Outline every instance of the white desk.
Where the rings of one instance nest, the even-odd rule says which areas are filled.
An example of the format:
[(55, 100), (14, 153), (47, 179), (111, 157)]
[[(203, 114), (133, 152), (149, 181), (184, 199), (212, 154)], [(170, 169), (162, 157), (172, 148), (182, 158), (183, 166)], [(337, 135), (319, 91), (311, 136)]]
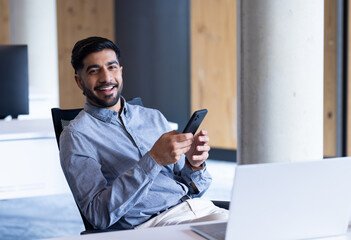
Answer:
[[(1, 163), (0, 172), (0, 199), (21, 198), (53, 194), (70, 193), (69, 189), (60, 166), (59, 153), (54, 131), (52, 120), (50, 117), (45, 119), (7, 120), (0, 120), (0, 159)], [(175, 130), (178, 128), (178, 124), (170, 122), (170, 126)]]
[(52, 120), (48, 118), (49, 119), (44, 119), (22, 120), (9, 120), (11, 121), (0, 120), (0, 141), (18, 140), (23, 139), (36, 139), (49, 138), (54, 139), (55, 137)]
[[(109, 232), (92, 234), (76, 236), (60, 238), (55, 238), (50, 240), (141, 240), (139, 239), (148, 240), (201, 240), (205, 239), (193, 232), (190, 228), (191, 224), (185, 224), (181, 225), (171, 226), (152, 228), (132, 230)], [(345, 236), (339, 236), (324, 238), (318, 238), (325, 240), (351, 240), (351, 228)], [(199, 224), (204, 224), (202, 223), (196, 223)]]
[(156, 240), (160, 239), (165, 240), (201, 240), (205, 239), (193, 232), (190, 228), (190, 224), (185, 224), (181, 225), (169, 226), (163, 227), (149, 228), (145, 229), (129, 230), (109, 232), (92, 234), (83, 235), (68, 237), (50, 239), (53, 240), (135, 240), (141, 240), (139, 239), (148, 240)]
[(28, 197), (52, 194), (68, 193), (70, 191), (62, 172), (59, 159), (59, 154), (54, 131), (52, 120), (48, 118), (46, 119), (18, 120), (12, 120), (8, 121), (0, 120), (0, 159), (1, 163), (0, 172), (0, 199), (4, 199)]

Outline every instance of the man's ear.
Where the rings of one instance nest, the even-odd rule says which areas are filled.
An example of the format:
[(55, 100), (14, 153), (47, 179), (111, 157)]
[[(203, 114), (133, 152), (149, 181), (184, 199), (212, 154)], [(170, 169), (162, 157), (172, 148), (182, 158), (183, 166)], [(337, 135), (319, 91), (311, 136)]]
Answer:
[(83, 91), (83, 85), (81, 77), (80, 78), (79, 74), (75, 74), (75, 76), (74, 77), (77, 84), (79, 88)]
[(123, 66), (120, 66), (120, 70), (119, 68), (120, 72), (120, 73), (122, 77), (123, 70)]

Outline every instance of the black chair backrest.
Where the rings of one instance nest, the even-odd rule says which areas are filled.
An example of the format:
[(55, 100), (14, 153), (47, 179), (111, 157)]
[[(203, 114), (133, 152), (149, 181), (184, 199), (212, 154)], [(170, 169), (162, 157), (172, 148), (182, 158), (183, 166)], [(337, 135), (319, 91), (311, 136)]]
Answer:
[[(60, 136), (63, 130), (63, 128), (67, 126), (71, 120), (73, 120), (79, 113), (79, 112), (83, 110), (83, 108), (75, 109), (68, 109), (52, 108), (51, 110), (53, 123), (58, 147), (60, 150), (59, 142)], [(88, 233), (95, 232), (94, 227), (90, 224), (82, 213), (78, 205), (77, 203), (77, 205), (86, 230), (85, 232)], [(128, 101), (126, 101), (130, 104), (143, 106), (142, 100), (139, 96)]]
[(58, 146), (60, 148), (59, 144), (59, 140), (61, 132), (62, 132), (64, 127), (68, 125), (70, 121), (74, 119), (79, 113), (79, 112), (83, 110), (83, 108), (77, 109), (68, 109), (52, 108), (51, 110), (53, 123), (55, 132), (55, 134)]
[[(68, 125), (70, 121), (74, 119), (79, 113), (84, 108), (72, 109), (68, 109), (52, 108), (51, 110), (53, 123), (55, 132), (55, 134), (58, 146), (60, 148), (59, 144), (59, 140), (61, 132), (62, 132), (64, 127)], [(130, 104), (144, 106), (140, 97), (136, 97), (132, 99), (127, 101)]]

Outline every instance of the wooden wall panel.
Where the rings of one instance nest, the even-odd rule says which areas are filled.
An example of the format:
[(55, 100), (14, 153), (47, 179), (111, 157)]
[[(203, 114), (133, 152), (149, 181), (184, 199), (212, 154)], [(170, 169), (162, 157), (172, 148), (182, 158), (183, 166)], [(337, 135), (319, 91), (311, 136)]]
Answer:
[(209, 111), (202, 126), (200, 127), (207, 129), (211, 138), (211, 146), (216, 148), (229, 149), (235, 149), (237, 145), (237, 116), (236, 59), (236, 1), (232, 0), (191, 0), (191, 107), (192, 111), (206, 107)]
[(76, 41), (91, 36), (100, 36), (108, 38), (114, 41), (115, 36), (114, 13), (114, 0), (57, 0), (58, 45), (59, 65), (59, 85), (60, 107), (63, 108), (74, 108), (83, 107), (84, 101), (84, 97), (74, 81), (74, 72), (70, 63), (71, 51)]
[(10, 42), (10, 21), (9, 0), (0, 0), (0, 44), (9, 44)]
[(337, 1), (331, 0), (324, 0), (325, 7), (324, 30), (324, 156), (329, 157), (336, 156), (336, 63), (337, 31)]

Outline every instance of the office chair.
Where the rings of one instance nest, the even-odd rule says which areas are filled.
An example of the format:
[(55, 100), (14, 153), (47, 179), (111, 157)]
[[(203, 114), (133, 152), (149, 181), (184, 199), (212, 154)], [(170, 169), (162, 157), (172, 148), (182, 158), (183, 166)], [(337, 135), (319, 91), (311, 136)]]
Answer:
[[(64, 127), (68, 126), (70, 121), (74, 119), (79, 113), (79, 112), (83, 110), (83, 108), (73, 109), (68, 109), (52, 108), (51, 111), (55, 134), (59, 150), (60, 148), (60, 144), (59, 139)], [(83, 222), (85, 229), (85, 231), (81, 232), (81, 235), (85, 234), (103, 232), (110, 231), (112, 231), (108, 229), (104, 230), (95, 229), (88, 221), (82, 213), (77, 203), (76, 204), (77, 206)], [(142, 100), (139, 96), (128, 101), (126, 101), (130, 104), (143, 106)]]
[[(60, 148), (59, 143), (60, 135), (63, 130), (63, 128), (69, 124), (69, 122), (75, 118), (83, 108), (75, 109), (68, 109), (52, 108), (51, 111), (55, 134), (59, 150)], [(94, 229), (94, 227), (90, 224), (82, 213), (77, 203), (76, 204), (77, 206), (83, 222), (84, 223), (85, 231), (81, 232), (81, 234), (97, 233), (99, 232), (114, 231), (108, 229), (104, 230)], [(222, 208), (229, 209), (229, 202), (227, 201), (212, 201), (215, 205)], [(142, 100), (139, 96), (128, 101), (126, 101), (130, 104), (143, 106)]]

